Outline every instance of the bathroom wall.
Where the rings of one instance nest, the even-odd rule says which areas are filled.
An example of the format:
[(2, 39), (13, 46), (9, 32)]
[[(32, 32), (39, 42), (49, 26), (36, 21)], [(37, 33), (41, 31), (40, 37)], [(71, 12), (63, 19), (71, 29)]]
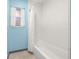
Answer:
[[(24, 49), (28, 48), (28, 0), (8, 0), (8, 19), (7, 20), (8, 24), (7, 28), (8, 26), (8, 31), (7, 36), (8, 34), (8, 41), (7, 39), (8, 45), (7, 43), (8, 47), (8, 53), (10, 51), (21, 50), (19, 49)], [(24, 8), (25, 10), (25, 26), (23, 27), (12, 27), (11, 24), (11, 7), (15, 7)]]
[(36, 46), (37, 41), (36, 43), (37, 40), (36, 39), (37, 36), (36, 35), (36, 26), (39, 26), (36, 24), (39, 24), (35, 21), (38, 21), (36, 20), (41, 18), (40, 15), (42, 10), (41, 6), (42, 4), (34, 2), (32, 2), (30, 6), (30, 10), (29, 15), (30, 15), (29, 19), (30, 17), (29, 22), (29, 41), (27, 42), (29, 42), (28, 46), (28, 50), (33, 52), (33, 48), (35, 44)]
[(28, 43), (29, 41), (28, 46), (28, 50), (31, 51), (32, 51), (32, 49), (34, 44), (33, 40), (34, 42), (34, 38), (35, 26), (35, 20), (34, 15), (35, 17), (35, 11), (34, 7), (29, 8), (30, 11), (29, 14), (30, 18), (29, 16), (29, 38)]
[(43, 4), (44, 5), (40, 7), (41, 10), (38, 9), (40, 8), (37, 8), (38, 10), (37, 16), (35, 22), (36, 22), (35, 29), (36, 30), (35, 34), (35, 38), (36, 42), (35, 41), (36, 45), (34, 46), (36, 46), (41, 50), (49, 57), (51, 58), (49, 59), (70, 59), (70, 0), (45, 0)]

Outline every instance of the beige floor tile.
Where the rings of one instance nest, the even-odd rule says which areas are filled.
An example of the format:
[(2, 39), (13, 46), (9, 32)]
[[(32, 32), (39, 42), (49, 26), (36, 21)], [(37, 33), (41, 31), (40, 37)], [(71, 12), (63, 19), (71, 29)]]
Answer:
[(9, 55), (9, 59), (36, 59), (34, 55), (29, 53), (26, 51), (22, 51), (20, 52), (12, 53)]

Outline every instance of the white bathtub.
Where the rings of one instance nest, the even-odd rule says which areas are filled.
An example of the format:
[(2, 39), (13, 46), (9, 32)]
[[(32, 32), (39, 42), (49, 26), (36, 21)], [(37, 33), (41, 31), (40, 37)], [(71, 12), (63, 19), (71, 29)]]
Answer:
[(34, 46), (33, 51), (37, 59), (50, 59), (45, 53), (36, 46)]
[[(68, 53), (64, 53), (63, 50), (60, 50), (59, 51), (57, 50), (57, 52), (55, 51), (57, 49), (55, 48), (55, 50), (53, 48), (54, 52), (52, 52), (48, 50), (46, 48), (45, 51), (43, 49), (41, 49), (38, 46), (34, 46), (33, 51), (37, 59), (70, 59), (70, 55)], [(53, 53), (56, 52), (57, 54)], [(45, 51), (46, 51), (46, 52)]]

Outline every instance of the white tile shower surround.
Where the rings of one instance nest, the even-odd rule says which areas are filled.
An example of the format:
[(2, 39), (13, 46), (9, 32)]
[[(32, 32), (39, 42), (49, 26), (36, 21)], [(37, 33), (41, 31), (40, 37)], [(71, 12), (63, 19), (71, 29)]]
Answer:
[(19, 52), (12, 53), (9, 55), (9, 59), (36, 59), (34, 55), (29, 53), (26, 51), (23, 51)]

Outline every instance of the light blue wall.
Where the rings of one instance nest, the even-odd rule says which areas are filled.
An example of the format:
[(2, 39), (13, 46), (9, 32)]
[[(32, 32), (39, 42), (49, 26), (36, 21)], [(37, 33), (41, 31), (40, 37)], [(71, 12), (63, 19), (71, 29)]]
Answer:
[[(7, 33), (8, 37), (8, 41), (7, 39), (8, 45), (7, 43), (8, 47), (8, 50), (7, 48), (8, 52), (11, 51), (15, 51), (16, 50), (28, 48), (28, 0), (8, 0), (8, 22), (7, 20), (8, 24), (8, 27), (7, 25), (8, 29), (8, 35)], [(10, 16), (11, 12), (10, 14), (11, 8), (12, 7), (14, 7), (25, 8), (25, 26), (21, 28), (20, 27), (18, 28), (11, 27), (11, 24), (10, 26), (11, 23), (10, 24), (11, 21), (11, 14)]]

